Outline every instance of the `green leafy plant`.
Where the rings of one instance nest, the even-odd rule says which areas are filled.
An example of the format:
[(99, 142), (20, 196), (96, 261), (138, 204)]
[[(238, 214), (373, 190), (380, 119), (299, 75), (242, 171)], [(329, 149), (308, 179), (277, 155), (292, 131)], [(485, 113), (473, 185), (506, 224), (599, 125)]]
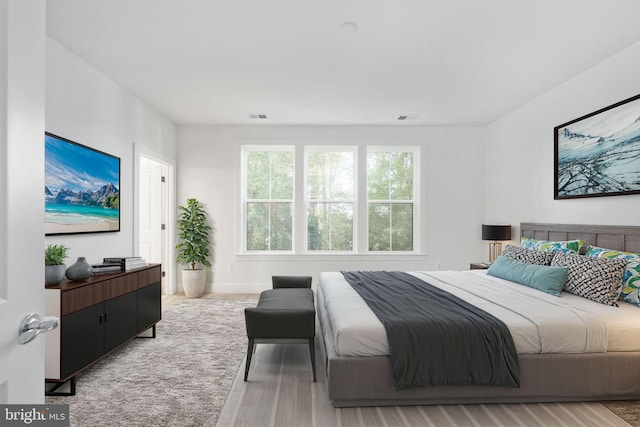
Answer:
[(64, 264), (64, 260), (68, 257), (69, 248), (63, 245), (59, 245), (49, 244), (45, 249), (45, 266), (61, 265)]
[(210, 233), (212, 229), (207, 223), (208, 215), (198, 200), (194, 198), (189, 198), (185, 207), (182, 205), (178, 206), (179, 214), (177, 222), (178, 236), (181, 242), (176, 245), (178, 252), (176, 260), (179, 264), (190, 265), (193, 271), (197, 263), (207, 267), (211, 267), (209, 260), (211, 253), (211, 248)]

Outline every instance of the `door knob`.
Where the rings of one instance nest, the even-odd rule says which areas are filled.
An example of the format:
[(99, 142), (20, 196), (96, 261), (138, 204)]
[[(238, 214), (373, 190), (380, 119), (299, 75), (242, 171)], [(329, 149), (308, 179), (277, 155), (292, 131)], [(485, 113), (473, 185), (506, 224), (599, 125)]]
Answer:
[(59, 317), (45, 317), (43, 320), (38, 314), (32, 313), (23, 318), (19, 328), (18, 343), (21, 344), (26, 344), (33, 340), (38, 334), (56, 329), (59, 325)]

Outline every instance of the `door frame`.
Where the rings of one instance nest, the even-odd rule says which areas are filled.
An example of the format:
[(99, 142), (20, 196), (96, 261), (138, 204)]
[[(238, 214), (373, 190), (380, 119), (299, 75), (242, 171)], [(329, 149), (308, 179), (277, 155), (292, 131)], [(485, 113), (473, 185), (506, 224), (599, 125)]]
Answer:
[(140, 197), (140, 188), (139, 184), (140, 178), (140, 159), (143, 157), (150, 161), (160, 164), (162, 168), (162, 174), (165, 178), (165, 185), (162, 186), (161, 217), (162, 223), (166, 225), (163, 235), (161, 253), (163, 277), (163, 294), (168, 295), (172, 295), (176, 293), (176, 272), (174, 259), (175, 233), (175, 225), (176, 217), (175, 208), (176, 204), (175, 191), (175, 166), (173, 163), (166, 161), (142, 151), (141, 151), (134, 156), (136, 173), (134, 175), (136, 182), (135, 188), (136, 196), (135, 198), (136, 202), (134, 212), (134, 228), (137, 232), (133, 232), (133, 237), (134, 253), (139, 254), (139, 248), (140, 240), (139, 231)]

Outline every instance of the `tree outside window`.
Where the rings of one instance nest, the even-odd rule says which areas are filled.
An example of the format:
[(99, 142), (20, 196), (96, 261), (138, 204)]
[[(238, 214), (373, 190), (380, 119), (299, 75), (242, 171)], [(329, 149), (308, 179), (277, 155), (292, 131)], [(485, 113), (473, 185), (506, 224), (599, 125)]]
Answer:
[(350, 148), (346, 151), (335, 151), (331, 148), (321, 147), (308, 147), (305, 153), (306, 199), (307, 217), (307, 251), (344, 252), (351, 252), (354, 248), (353, 240), (354, 234), (354, 207), (355, 148)]
[(245, 187), (246, 251), (293, 251), (293, 212), (294, 190), (294, 156), (293, 147), (268, 149), (244, 149)]
[(367, 192), (368, 214), (368, 251), (413, 251), (414, 195), (414, 151), (376, 151), (370, 150), (367, 156)]

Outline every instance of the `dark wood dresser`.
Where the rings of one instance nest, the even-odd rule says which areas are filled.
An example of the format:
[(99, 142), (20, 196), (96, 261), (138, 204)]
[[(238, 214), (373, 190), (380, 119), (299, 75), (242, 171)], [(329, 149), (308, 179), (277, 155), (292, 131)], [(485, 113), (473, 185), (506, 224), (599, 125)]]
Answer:
[(75, 376), (96, 362), (151, 327), (151, 337), (155, 337), (155, 325), (161, 318), (161, 264), (152, 264), (145, 267), (125, 272), (95, 276), (81, 282), (64, 281), (58, 285), (45, 285), (46, 315), (60, 317), (60, 327), (46, 335), (45, 350), (45, 382), (59, 385), (71, 381), (71, 391), (67, 393), (56, 393), (57, 385), (47, 390), (47, 394), (75, 394)]

